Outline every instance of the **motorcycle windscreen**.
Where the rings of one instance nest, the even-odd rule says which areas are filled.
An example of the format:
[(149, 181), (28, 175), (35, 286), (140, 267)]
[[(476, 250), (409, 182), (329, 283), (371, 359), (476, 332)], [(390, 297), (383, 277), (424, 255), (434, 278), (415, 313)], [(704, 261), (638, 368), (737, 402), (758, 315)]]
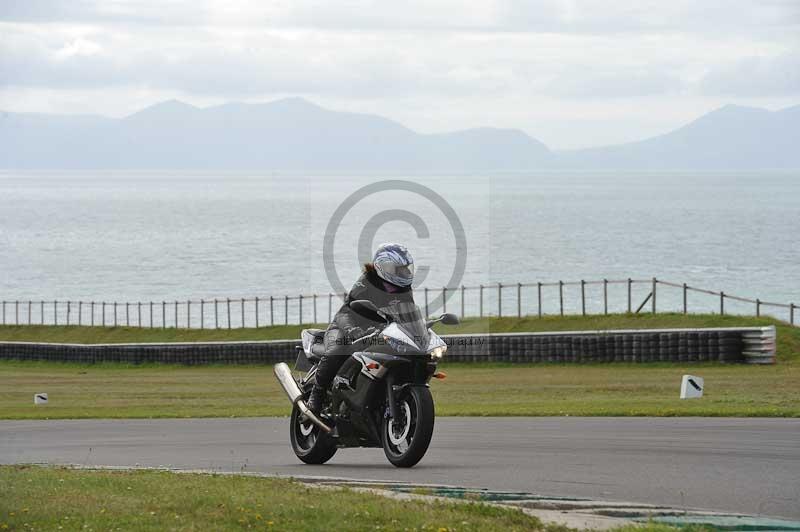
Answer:
[(427, 346), (429, 345), (430, 337), (425, 318), (418, 306), (411, 302), (396, 302), (379, 310), (391, 317), (392, 321), (397, 324), (404, 333), (413, 339), (420, 351), (426, 352)]

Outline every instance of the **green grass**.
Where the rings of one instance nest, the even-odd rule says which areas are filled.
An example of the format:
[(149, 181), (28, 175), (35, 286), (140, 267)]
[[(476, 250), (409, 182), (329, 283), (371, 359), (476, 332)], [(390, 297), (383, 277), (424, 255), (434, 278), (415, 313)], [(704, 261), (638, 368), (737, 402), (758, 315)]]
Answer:
[[(468, 502), (455, 502), (436, 500), (399, 500), (345, 488), (317, 489), (292, 480), (247, 476), (145, 471), (78, 470), (65, 468), (17, 465), (0, 467), (0, 530), (126, 530), (149, 531), (236, 530), (251, 529), (273, 531), (425, 531), (440, 532), (497, 531), (578, 532), (557, 523), (547, 523), (516, 508)], [(651, 523), (625, 525), (609, 532), (711, 532), (702, 526), (692, 525), (680, 529), (663, 524)]]
[(545, 525), (537, 518), (517, 510), (479, 504), (460, 504), (447, 502), (401, 501), (346, 489), (320, 490), (289, 480), (227, 475), (181, 474), (156, 471), (93, 471), (23, 466), (0, 466), (0, 529), (91, 530), (240, 530), (245, 529), (307, 531), (330, 530), (365, 531), (388, 530), (469, 531), (491, 530), (565, 532), (570, 529), (554, 525)]
[[(778, 327), (778, 363), (771, 366), (703, 364), (461, 364), (444, 362), (441, 367), (449, 375), (445, 381), (434, 380), (431, 385), (438, 415), (505, 416), (509, 415), (766, 416), (800, 417), (800, 330), (768, 318), (664, 315), (578, 317), (512, 318), (467, 321), (459, 327), (440, 327), (449, 332), (505, 331), (763, 325), (774, 324)], [(285, 416), (291, 408), (268, 366), (186, 366), (105, 364), (89, 365), (9, 361), (0, 361), (0, 419)], [(98, 342), (249, 339), (276, 336), (290, 337), (289, 328), (210, 331), (0, 327), (0, 339)], [(705, 378), (705, 397), (699, 400), (678, 400), (680, 377), (685, 373), (697, 374)], [(47, 391), (51, 403), (45, 406), (33, 406), (33, 394)]]
[[(444, 363), (441, 367), (448, 375), (447, 380), (431, 382), (437, 414), (447, 416), (569, 415), (606, 416), (614, 415), (691, 416), (800, 416), (800, 367), (792, 364), (778, 364), (774, 366), (717, 365), (611, 364), (598, 365), (466, 364)], [(0, 361), (0, 419), (82, 418), (145, 418), (287, 416), (291, 406), (273, 376), (270, 366), (131, 366), (112, 364), (88, 365)], [(705, 397), (699, 400), (678, 400), (680, 378), (685, 372), (705, 377)], [(40, 406), (33, 405), (33, 394), (48, 392), (51, 404)]]

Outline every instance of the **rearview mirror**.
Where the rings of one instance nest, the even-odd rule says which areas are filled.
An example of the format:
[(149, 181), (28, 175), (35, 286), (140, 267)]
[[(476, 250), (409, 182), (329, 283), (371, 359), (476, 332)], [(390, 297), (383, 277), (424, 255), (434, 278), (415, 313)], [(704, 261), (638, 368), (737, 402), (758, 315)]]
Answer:
[(440, 317), (441, 322), (446, 325), (456, 325), (460, 323), (460, 321), (457, 315), (450, 313), (445, 313)]

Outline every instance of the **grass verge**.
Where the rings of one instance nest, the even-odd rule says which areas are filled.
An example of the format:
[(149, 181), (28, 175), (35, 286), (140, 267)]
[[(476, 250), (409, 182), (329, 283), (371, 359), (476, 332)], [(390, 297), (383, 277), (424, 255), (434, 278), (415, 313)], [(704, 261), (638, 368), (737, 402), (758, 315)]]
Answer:
[[(291, 480), (230, 475), (182, 474), (158, 471), (94, 471), (32, 466), (0, 466), (0, 530), (154, 530), (290, 530), (294, 532), (325, 530), (368, 531), (430, 531), (441, 532), (496, 531), (576, 532), (562, 525), (548, 524), (515, 508), (507, 508), (474, 503), (390, 499), (374, 494), (345, 489), (319, 490)], [(663, 524), (649, 523), (619, 527), (610, 532), (676, 532), (680, 529)], [(682, 532), (707, 532), (703, 527), (688, 526)]]
[(323, 491), (289, 480), (227, 475), (182, 474), (154, 471), (92, 471), (23, 466), (0, 466), (0, 529), (93, 530), (239, 530), (246, 529), (308, 531), (327, 530), (369, 531), (382, 530), (476, 531), (485, 530), (524, 530), (550, 532), (567, 531), (562, 527), (544, 525), (540, 520), (517, 509), (506, 509), (487, 505), (395, 500), (347, 489)]
[[(606, 416), (800, 416), (800, 367), (788, 363), (770, 366), (627, 364), (582, 365), (552, 364), (444, 364), (440, 367), (449, 375), (444, 381), (435, 380), (431, 384), (438, 416), (533, 416), (537, 415)], [(88, 365), (0, 361), (0, 419), (110, 418), (147, 418), (287, 416), (291, 407), (268, 366), (129, 366), (117, 364)], [(679, 400), (678, 395), (681, 376), (686, 372), (705, 377), (705, 397), (699, 400)], [(49, 393), (50, 404), (42, 406), (33, 405), (33, 394), (41, 392)]]

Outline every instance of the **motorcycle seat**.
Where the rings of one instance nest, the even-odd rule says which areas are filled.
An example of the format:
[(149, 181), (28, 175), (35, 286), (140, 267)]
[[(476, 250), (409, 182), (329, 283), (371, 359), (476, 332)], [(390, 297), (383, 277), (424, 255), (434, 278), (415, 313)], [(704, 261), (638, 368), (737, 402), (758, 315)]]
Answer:
[(326, 330), (324, 329), (306, 329), (304, 330), (313, 336), (321, 342), (324, 337)]
[(314, 362), (318, 361), (325, 353), (325, 347), (323, 341), (326, 330), (322, 329), (307, 329), (302, 331), (312, 337), (309, 349), (310, 353), (308, 358)]
[(320, 359), (324, 356), (325, 352), (325, 347), (323, 343), (314, 343), (311, 348), (311, 353), (316, 359)]

